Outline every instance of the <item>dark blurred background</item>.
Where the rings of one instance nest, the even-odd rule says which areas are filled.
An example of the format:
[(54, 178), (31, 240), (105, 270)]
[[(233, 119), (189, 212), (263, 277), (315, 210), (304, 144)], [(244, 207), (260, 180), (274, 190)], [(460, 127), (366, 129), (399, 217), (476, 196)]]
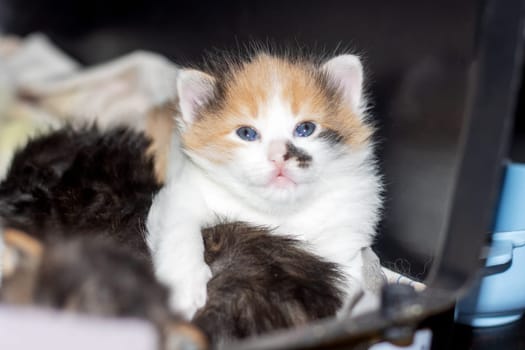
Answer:
[[(298, 49), (321, 54), (348, 49), (363, 56), (368, 78), (367, 84), (373, 116), (378, 128), (377, 141), (380, 164), (384, 173), (386, 192), (385, 210), (376, 247), (385, 265), (417, 277), (424, 277), (429, 270), (446, 227), (460, 153), (459, 144), (466, 113), (469, 76), (473, 66), (481, 13), (486, 1), (458, 0), (353, 1), (335, 0), (311, 1), (287, 0), (230, 0), (220, 1), (130, 0), (0, 0), (0, 31), (23, 36), (36, 32), (44, 32), (60, 48), (83, 64), (90, 65), (100, 63), (136, 50), (148, 50), (160, 53), (181, 65), (202, 63), (205, 54), (217, 50), (242, 51), (243, 47), (253, 41), (274, 44), (282, 48)], [(524, 322), (493, 329), (474, 330), (465, 326), (451, 326), (452, 311), (429, 322), (434, 331), (434, 348), (473, 349), (525, 349)], [(525, 108), (524, 93), (521, 89), (510, 156), (513, 160), (525, 162), (525, 122), (518, 117)]]
[(360, 1), (247, 1), (237, 0), (219, 1), (102, 0), (0, 0), (0, 26), (6, 32), (23, 36), (37, 31), (47, 34), (55, 44), (86, 65), (96, 64), (138, 49), (155, 51), (180, 64), (200, 63), (206, 53), (216, 49), (237, 51), (251, 41), (270, 42), (280, 46), (322, 53), (348, 48), (362, 56), (368, 73), (368, 88), (373, 115), (379, 130), (377, 137), (379, 158), (385, 175), (386, 191), (385, 215), (376, 247), (386, 265), (422, 278), (429, 269), (440, 236), (445, 229), (448, 205), (453, 188), (458, 152), (458, 142), (464, 119), (467, 91), (467, 81), (476, 43), (476, 28), (481, 3), (473, 1), (432, 1), (408, 0), (403, 2), (378, 0)]

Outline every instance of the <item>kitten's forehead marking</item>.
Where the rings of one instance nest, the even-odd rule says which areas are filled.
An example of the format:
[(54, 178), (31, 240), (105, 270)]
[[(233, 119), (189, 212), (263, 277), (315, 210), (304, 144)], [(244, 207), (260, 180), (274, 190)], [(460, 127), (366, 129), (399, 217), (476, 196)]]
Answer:
[[(255, 93), (258, 98), (252, 98), (244, 102), (236, 99), (236, 103), (255, 103), (251, 108), (258, 111), (257, 115), (250, 116), (258, 120), (263, 119), (265, 125), (283, 125), (287, 134), (276, 135), (280, 137), (290, 137), (291, 128), (300, 120), (312, 120), (319, 124), (327, 131), (321, 137), (332, 145), (343, 143), (357, 145), (365, 144), (371, 135), (371, 129), (350, 107), (345, 105), (316, 67), (309, 63), (293, 62), (266, 55), (261, 55), (243, 66), (238, 74), (243, 79), (234, 79), (233, 87), (244, 91), (237, 96), (248, 96)], [(242, 82), (246, 83), (247, 81), (251, 82), (243, 86)], [(245, 89), (251, 86), (251, 91)]]
[(238, 126), (250, 125), (261, 129), (263, 142), (267, 139), (290, 139), (293, 134), (293, 128), (298, 121), (307, 119), (316, 122), (325, 130), (337, 130), (337, 136), (333, 133), (324, 133), (321, 138), (332, 144), (340, 143), (359, 147), (368, 144), (373, 129), (354, 111), (350, 107), (345, 105), (319, 72), (312, 64), (291, 61), (262, 54), (235, 68), (220, 81), (221, 89), (217, 103), (210, 103), (211, 108), (202, 110), (200, 119), (182, 136), (185, 148), (202, 154), (214, 162), (221, 163), (234, 158), (234, 150), (243, 145), (230, 137)]
[(305, 63), (294, 63), (284, 59), (265, 55), (260, 55), (234, 69), (221, 84), (225, 90), (224, 103), (225, 109), (233, 114), (248, 111), (250, 117), (257, 118), (261, 115), (266, 116), (262, 110), (278, 96), (289, 105), (293, 114), (297, 115), (303, 112), (307, 105), (310, 110), (321, 106), (323, 92), (319, 85), (315, 74), (316, 68)]

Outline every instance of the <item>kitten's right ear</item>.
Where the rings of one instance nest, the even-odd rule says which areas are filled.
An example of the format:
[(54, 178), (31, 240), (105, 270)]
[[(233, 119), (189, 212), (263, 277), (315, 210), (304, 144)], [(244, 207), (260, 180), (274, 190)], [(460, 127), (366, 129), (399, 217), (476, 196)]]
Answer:
[(195, 122), (198, 117), (198, 110), (204, 105), (213, 97), (215, 85), (215, 79), (211, 76), (205, 73), (195, 70), (185, 69), (180, 72), (177, 82), (177, 90), (179, 99), (180, 109), (184, 126), (188, 126)]

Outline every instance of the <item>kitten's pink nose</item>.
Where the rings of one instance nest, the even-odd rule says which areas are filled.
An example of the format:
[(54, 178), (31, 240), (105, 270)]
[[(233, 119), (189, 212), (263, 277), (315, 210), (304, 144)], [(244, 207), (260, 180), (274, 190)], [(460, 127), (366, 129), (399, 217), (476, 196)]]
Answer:
[(282, 165), (285, 161), (284, 157), (286, 153), (286, 141), (284, 140), (274, 140), (270, 142), (268, 150), (268, 158), (270, 161), (274, 163), (278, 166)]

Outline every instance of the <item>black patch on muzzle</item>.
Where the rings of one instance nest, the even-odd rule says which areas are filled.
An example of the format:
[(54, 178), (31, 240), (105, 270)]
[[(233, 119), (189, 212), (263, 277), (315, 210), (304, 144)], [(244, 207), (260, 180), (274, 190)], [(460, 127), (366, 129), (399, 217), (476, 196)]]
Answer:
[(290, 142), (286, 143), (286, 148), (287, 152), (284, 156), (284, 160), (287, 161), (287, 160), (292, 158), (296, 158), (298, 162), (298, 166), (301, 168), (307, 168), (309, 167), (312, 160), (312, 156), (311, 156), (305, 151), (295, 146)]

